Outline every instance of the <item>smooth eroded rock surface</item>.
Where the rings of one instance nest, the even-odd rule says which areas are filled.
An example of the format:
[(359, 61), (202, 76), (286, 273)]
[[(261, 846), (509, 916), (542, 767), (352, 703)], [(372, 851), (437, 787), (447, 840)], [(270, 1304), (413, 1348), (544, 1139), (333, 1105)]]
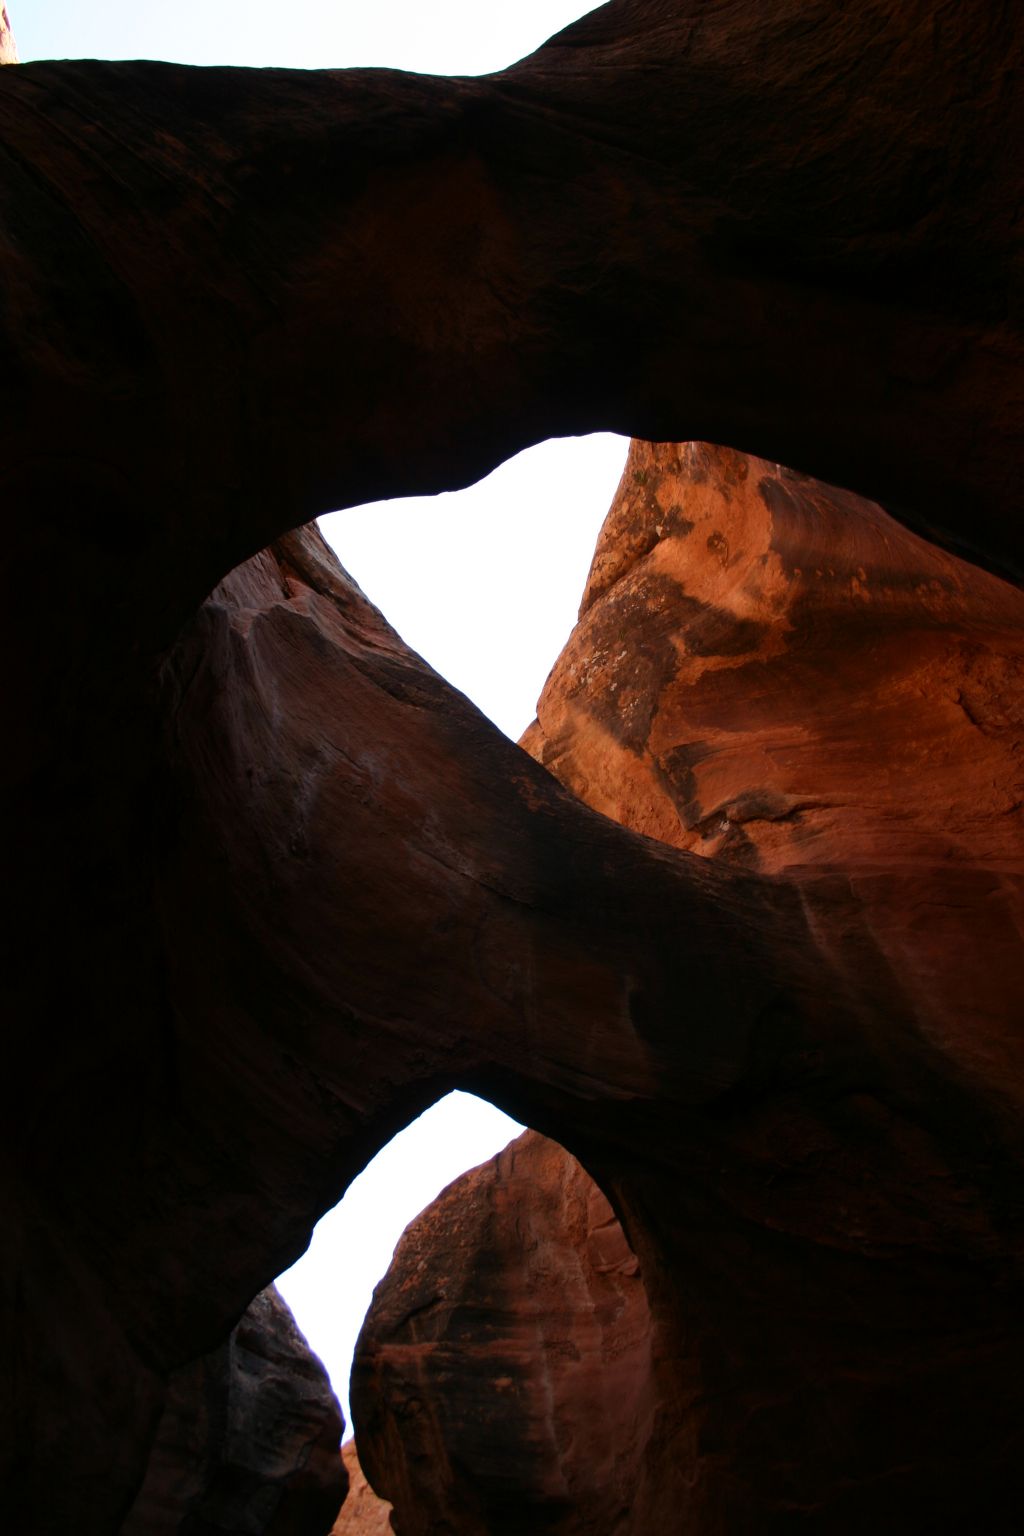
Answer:
[[(939, 1383), (996, 1364), (988, 1301), (970, 1293), (996, 1229), (983, 1236), (970, 1186), (935, 1162), (943, 1114), (1019, 1091), (1024, 772), (1024, 594), (924, 543), (871, 504), (774, 465), (707, 444), (634, 444), (594, 557), (577, 627), (550, 675), (524, 745), (583, 799), (617, 821), (704, 858), (790, 882), (809, 904), (819, 943), (881, 984), (873, 1049), (898, 1058), (915, 1034), (926, 1052), (896, 1099), (867, 1086), (872, 1070), (857, 1047), (828, 1087), (815, 1046), (791, 1033), (785, 1004), (765, 1008), (746, 1086), (722, 1100), (719, 1122), (763, 1171), (734, 1208), (734, 1233), (688, 1242), (676, 1201), (654, 1215), (639, 1188), (615, 1184), (624, 1212), (675, 1230), (687, 1251), (670, 1281), (679, 1355), (657, 1329), (658, 1348), (630, 1358), (632, 1393), (608, 1365), (583, 1390), (573, 1358), (545, 1350), (546, 1330), (591, 1327), (592, 1299), (562, 1282), (540, 1297), (532, 1279), (534, 1225), (544, 1224), (541, 1265), (559, 1278), (585, 1261), (579, 1223), (552, 1211), (551, 1188), (582, 1173), (565, 1151), (530, 1136), (516, 1144), (544, 1165), (522, 1174), (508, 1152), (455, 1185), (410, 1228), (374, 1301), (359, 1347), (353, 1414), (376, 1486), (395, 1499), (399, 1536), (421, 1536), (447, 1509), (454, 1533), (530, 1527), (623, 1536), (686, 1521), (687, 1531), (746, 1530), (786, 1529), (798, 1485), (802, 1520), (820, 1531), (858, 1531), (877, 1498), (907, 1528), (953, 1530), (976, 1496), (996, 1530), (1013, 1529), (987, 1477), (1003, 1485), (1012, 1459), (1000, 1388), (989, 1440), (957, 1415)], [(938, 1314), (912, 1272), (956, 1230), (974, 1252)], [(885, 1345), (866, 1317), (878, 1282), (897, 1313), (916, 1291), (920, 1308)], [(835, 1303), (853, 1280), (839, 1254), (856, 1249), (867, 1262), (860, 1322)], [(790, 1233), (810, 1244), (789, 1279), (793, 1293), (766, 1303)], [(604, 1424), (612, 1413), (619, 1460), (575, 1437), (579, 1424)], [(884, 1195), (873, 1159), (884, 1141), (902, 1168), (900, 1195)], [(858, 889), (862, 906), (854, 929), (829, 899), (842, 879)], [(713, 1181), (711, 1145), (723, 1146), (708, 1124), (689, 1176)], [(944, 1440), (960, 1460), (935, 1499), (936, 1446)], [(731, 1502), (728, 1486), (759, 1484), (763, 1503)], [(541, 1318), (509, 1348), (505, 1318)], [(833, 1294), (800, 1310), (815, 1271)], [(756, 1259), (755, 1227), (779, 1240)], [(815, 1386), (803, 1373), (814, 1354), (826, 1373)], [(656, 1293), (668, 1278), (652, 1261), (648, 1271)], [(503, 1415), (496, 1377), (512, 1404)]]
[(577, 1162), (556, 1144), (528, 1131), (495, 1158), (457, 1180), (407, 1229), (370, 1308), (356, 1351), (352, 1382), (353, 1404), (368, 1472), (392, 1500), (398, 1536), (432, 1536), (444, 1532), (488, 1536), (534, 1531), (624, 1531), (627, 1513), (647, 1498), (648, 1455), (656, 1410), (651, 1363), (651, 1322), (638, 1264), (605, 1198)]
[(468, 483), (532, 440), (604, 427), (647, 438), (721, 441), (856, 488), (1002, 568), (1024, 572), (1018, 493), (1024, 417), (1020, 245), (1016, 233), (1023, 106), (1015, 83), (1024, 48), (1017, 8), (967, 0), (935, 10), (934, 0), (868, 0), (837, 15), (835, 1), (613, 0), (497, 75), (453, 80), (383, 71), (193, 69), (155, 62), (38, 62), (4, 73), (0, 87), (0, 213), (9, 301), (0, 315), (0, 406), (15, 451), (5, 456), (10, 491), (59, 528), (76, 502), (112, 529), (146, 531), (120, 552), (140, 590), (174, 589), (145, 605), (150, 629), (184, 618), (230, 568), (286, 530), (335, 507)]
[(635, 444), (596, 550), (577, 627), (549, 677), (524, 745), (585, 802), (637, 831), (736, 867), (804, 879), (814, 868), (839, 867), (856, 878), (876, 942), (893, 972), (891, 1008), (901, 992), (943, 1051), (957, 1055), (965, 1072), (1014, 1073), (1019, 1045), (1024, 859), (1024, 595), (1014, 587), (923, 542), (874, 505), (773, 464), (708, 444)]

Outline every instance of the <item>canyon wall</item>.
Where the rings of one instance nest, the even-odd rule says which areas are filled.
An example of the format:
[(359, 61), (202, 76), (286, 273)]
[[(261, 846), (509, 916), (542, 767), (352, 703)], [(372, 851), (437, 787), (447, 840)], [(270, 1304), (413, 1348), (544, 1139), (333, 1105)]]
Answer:
[(172, 1375), (143, 1484), (122, 1529), (122, 1536), (270, 1536), (327, 1530), (345, 1495), (347, 1483), (339, 1448), (344, 1421), (321, 1362), (312, 1354), (279, 1293), (272, 1286), (254, 1299), (224, 1345)]
[[(1024, 385), (1018, 238), (1023, 30), (1014, 8), (869, 0), (852, 14), (820, 0), (696, 4), (614, 0), (519, 64), (479, 81), (378, 71), (196, 70), (154, 63), (52, 62), (0, 69), (0, 435), (5, 543), (3, 788), (9, 815), (0, 1217), (4, 1229), (0, 1519), (9, 1529), (110, 1536), (136, 1499), (177, 1371), (223, 1345), (253, 1298), (302, 1251), (315, 1221), (396, 1129), (453, 1085), (482, 1092), (580, 1158), (624, 1222), (684, 1401), (665, 1455), (703, 1468), (673, 1514), (698, 1529), (825, 1529), (972, 1527), (1011, 1500), (1019, 1386), (1020, 1096), (1016, 854), (983, 847), (1008, 792), (1012, 602), (930, 564), (916, 600), (956, 636), (941, 653), (933, 625), (892, 620), (881, 555), (852, 567), (848, 615), (858, 678), (876, 655), (917, 732), (948, 725), (952, 747), (884, 739), (892, 776), (908, 764), (907, 805), (974, 766), (929, 850), (922, 820), (888, 818), (869, 865), (814, 855), (840, 823), (837, 804), (809, 805), (794, 724), (789, 757), (769, 720), (755, 787), (781, 797), (751, 807), (727, 741), (740, 672), (755, 680), (773, 590), (796, 634), (814, 606), (800, 529), (818, 492), (765, 470), (796, 577), (772, 563), (731, 621), (706, 522), (697, 643), (660, 727), (596, 701), (571, 752), (558, 719), (579, 701), (541, 707), (538, 748), (599, 785), (584, 737), (624, 752), (641, 814), (680, 826), (683, 848), (607, 820), (510, 744), (402, 644), (302, 523), (337, 506), (466, 484), (530, 441), (604, 427), (658, 442), (723, 442), (877, 499), (896, 521), (1013, 578), (1023, 570), (1019, 501)], [(826, 677), (811, 735), (828, 712), (841, 741), (827, 795), (847, 796), (862, 770)], [(895, 625), (929, 677), (961, 692), (941, 710), (913, 703), (914, 663), (896, 663)], [(656, 590), (640, 586), (634, 607), (653, 616), (647, 655), (660, 668)], [(867, 638), (855, 577), (878, 616), (878, 641)], [(697, 722), (708, 756), (674, 759)]]
[[(352, 1404), (363, 1456), (377, 1485), (394, 1500), (399, 1536), (417, 1536), (446, 1510), (454, 1532), (501, 1529), (501, 1496), (486, 1498), (500, 1467), (524, 1498), (552, 1484), (566, 1497), (538, 1528), (623, 1535), (671, 1525), (682, 1508), (691, 1530), (718, 1530), (717, 1488), (760, 1482), (758, 1499), (730, 1510), (729, 1530), (785, 1529), (794, 1512), (783, 1490), (801, 1486), (800, 1518), (809, 1529), (859, 1531), (875, 1499), (899, 1528), (954, 1530), (973, 1507), (986, 1529), (1011, 1531), (1020, 1511), (1005, 1477), (1015, 1455), (992, 1421), (980, 1427), (980, 1380), (1014, 1336), (1011, 1269), (991, 1269), (1004, 1217), (983, 1232), (966, 1168), (934, 1159), (967, 1103), (1011, 1106), (1020, 1089), (1021, 934), (1024, 921), (1024, 594), (916, 538), (874, 505), (767, 462), (707, 444), (634, 444), (596, 550), (577, 626), (551, 673), (523, 745), (584, 801), (622, 824), (695, 855), (790, 883), (810, 903), (817, 942), (881, 985), (871, 1047), (891, 1059), (916, 1048), (919, 1071), (898, 1097), (880, 1088), (861, 1043), (838, 1076), (822, 1075), (818, 1047), (792, 1033), (787, 1007), (769, 1006), (759, 1023), (749, 1079), (718, 1111), (738, 1139), (727, 1155), (763, 1167), (732, 1210), (730, 1302), (721, 1310), (724, 1260), (695, 1249), (674, 1269), (671, 1308), (690, 1354), (677, 1361), (665, 1347), (628, 1360), (630, 1391), (623, 1391), (616, 1352), (581, 1392), (575, 1356), (543, 1353), (546, 1333), (586, 1331), (593, 1323), (592, 1301), (560, 1283), (539, 1299), (529, 1277), (534, 1261), (560, 1277), (586, 1260), (586, 1235), (569, 1219), (554, 1224), (538, 1260), (532, 1235), (561, 1179), (586, 1177), (566, 1152), (548, 1143), (539, 1169), (520, 1173), (510, 1151), (458, 1183), (410, 1229), (375, 1297), (359, 1346)], [(856, 1319), (832, 1297), (801, 1314), (815, 1267), (847, 1286), (842, 1254), (863, 1260), (864, 1314)], [(864, 1325), (871, 1287), (880, 1283), (903, 1320), (884, 1348)], [(499, 1321), (538, 1311), (533, 1352), (509, 1353)], [(490, 1447), (479, 1397), (499, 1413), (496, 1374), (511, 1402), (501, 1452)], [(883, 1193), (871, 1156), (885, 1143), (902, 1168), (899, 1197)], [(951, 1309), (916, 1264), (942, 1250), (960, 1255), (944, 1278)], [(584, 1432), (612, 1414), (616, 1454), (594, 1455)], [(765, 1302), (789, 1238), (794, 1295)], [(737, 1169), (709, 1167), (710, 1136), (693, 1180), (731, 1186)], [(860, 893), (856, 925), (828, 897), (842, 881)], [(776, 1235), (773, 1259), (753, 1260), (754, 1228)], [(937, 1475), (937, 1445), (959, 1458), (955, 1477)], [(1009, 1429), (1007, 1383), (996, 1391), (995, 1421)], [(948, 1389), (963, 1368), (960, 1428)], [(678, 1195), (658, 1221), (680, 1222)], [(665, 1425), (673, 1425), (672, 1457), (664, 1461)], [(631, 1220), (636, 1190), (619, 1207)], [(521, 1510), (509, 1530), (531, 1525)]]
[(648, 1478), (659, 1478), (662, 1510), (669, 1499), (670, 1469), (649, 1467), (652, 1429), (658, 1412), (651, 1361), (651, 1322), (638, 1264), (606, 1200), (577, 1162), (556, 1144), (527, 1131), (494, 1159), (457, 1180), (407, 1230), (377, 1291), (357, 1346), (352, 1377), (353, 1413), (368, 1474), (394, 1504), (393, 1525), (400, 1536), (430, 1536), (446, 1530), (481, 1536), (531, 1531), (619, 1532), (628, 1513), (649, 1502)]

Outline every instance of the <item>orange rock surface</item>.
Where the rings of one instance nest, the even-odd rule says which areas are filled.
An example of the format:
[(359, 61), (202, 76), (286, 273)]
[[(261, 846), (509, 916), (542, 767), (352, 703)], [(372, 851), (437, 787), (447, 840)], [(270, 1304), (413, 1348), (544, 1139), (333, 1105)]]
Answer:
[(368, 1483), (361, 1467), (355, 1441), (350, 1439), (342, 1448), (342, 1459), (348, 1478), (348, 1490), (345, 1500), (332, 1529), (332, 1536), (391, 1536), (392, 1526), (390, 1517), (391, 1505), (378, 1497)]
[(772, 874), (805, 866), (987, 869), (993, 882), (1024, 867), (1024, 594), (921, 540), (869, 502), (748, 455), (699, 443), (651, 445), (634, 441), (616, 498), (598, 542), (577, 625), (547, 682), (523, 745), (585, 802), (633, 829), (709, 858)]
[(576, 627), (545, 686), (523, 745), (583, 801), (625, 825), (695, 854), (802, 884), (810, 902), (830, 869), (857, 890), (878, 956), (891, 975), (893, 1013), (900, 998), (939, 1047), (995, 1090), (1018, 1071), (1024, 976), (1019, 952), (1024, 906), (1024, 593), (924, 541), (867, 501), (751, 456), (703, 444), (634, 444), (614, 503), (599, 539)]
[(16, 43), (11, 28), (6, 6), (0, 4), (0, 64), (16, 63), (18, 58)]
[(618, 1531), (631, 1506), (645, 1498), (645, 1460), (656, 1404), (651, 1368), (651, 1320), (637, 1262), (605, 1197), (576, 1161), (555, 1143), (528, 1131), (493, 1159), (457, 1180), (407, 1229), (370, 1308), (356, 1351), (352, 1377), (353, 1417), (358, 1418), (368, 1472), (395, 1503), (394, 1526), (401, 1536), (429, 1536), (448, 1529), (467, 1536), (534, 1531)]
[[(528, 1529), (638, 1536), (685, 1513), (687, 1531), (717, 1532), (723, 1506), (712, 1490), (774, 1461), (775, 1504), (733, 1504), (728, 1530), (783, 1530), (789, 1450), (815, 1439), (802, 1398), (864, 1446), (866, 1412), (904, 1445), (904, 1467), (891, 1475), (891, 1513), (901, 1529), (952, 1529), (961, 1517), (928, 1500), (929, 1434), (948, 1435), (941, 1410), (923, 1435), (908, 1438), (904, 1420), (932, 1367), (949, 1378), (955, 1332), (985, 1352), (968, 1286), (957, 1322), (923, 1312), (881, 1372), (904, 1360), (885, 1389), (864, 1387), (880, 1363), (864, 1333), (857, 1385), (856, 1323), (826, 1324), (819, 1299), (798, 1322), (791, 1298), (763, 1308), (770, 1273), (745, 1248), (755, 1227), (810, 1242), (788, 1283), (805, 1286), (830, 1247), (883, 1256), (893, 1286), (915, 1247), (966, 1240), (976, 1268), (991, 1249), (960, 1173), (934, 1162), (941, 1111), (926, 1080), (938, 1065), (950, 1092), (1009, 1108), (1020, 1085), (1024, 876), (1024, 593), (922, 541), (873, 504), (762, 460), (707, 444), (634, 444), (594, 556), (577, 626), (548, 679), (523, 746), (591, 807), (649, 837), (796, 890), (847, 981), (877, 995), (873, 1048), (897, 1060), (917, 1036), (918, 1071), (897, 1099), (878, 1094), (859, 1049), (826, 1088), (818, 1048), (791, 1031), (786, 1004), (765, 1007), (747, 1085), (720, 1111), (762, 1173), (741, 1196), (726, 1166), (714, 1179), (733, 1210), (740, 1265), (714, 1263), (699, 1241), (674, 1273), (678, 1358), (669, 1331), (651, 1325), (637, 1279), (632, 1317), (646, 1320), (624, 1350), (605, 1337), (582, 1373), (577, 1344), (594, 1330), (594, 1298), (566, 1280), (588, 1265), (594, 1233), (561, 1206), (552, 1220), (552, 1193), (588, 1180), (566, 1151), (530, 1136), (455, 1184), (408, 1230), (376, 1295), (359, 1344), (352, 1405), (372, 1476), (394, 1500), (398, 1536), (424, 1536), (446, 1518), (461, 1536)], [(803, 1469), (804, 1519), (823, 1532), (862, 1530), (870, 1489), (828, 1487), (821, 1462)], [(780, 1385), (807, 1348), (833, 1356), (828, 1390)], [(905, 1185), (893, 1203), (871, 1168), (874, 1152), (890, 1137)], [(742, 1308), (760, 1316), (761, 1341), (736, 1344)], [(709, 1173), (718, 1136), (706, 1123), (693, 1157)], [(628, 1215), (644, 1207), (643, 1195), (611, 1176)], [(665, 1232), (687, 1218), (646, 1208), (644, 1218)], [(665, 1276), (652, 1259), (647, 1271), (662, 1319)], [(858, 894), (853, 923), (835, 905), (841, 889)], [(983, 1498), (984, 1520), (1001, 1530), (998, 1499)], [(710, 1322), (728, 1291), (728, 1325)]]

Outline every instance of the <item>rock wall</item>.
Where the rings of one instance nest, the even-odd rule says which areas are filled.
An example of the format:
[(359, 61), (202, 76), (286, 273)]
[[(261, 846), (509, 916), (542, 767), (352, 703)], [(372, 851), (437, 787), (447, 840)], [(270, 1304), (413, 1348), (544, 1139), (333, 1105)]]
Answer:
[(1004, 570), (1024, 571), (1017, 508), (1023, 421), (1019, 327), (1020, 253), (1015, 233), (1022, 103), (1014, 84), (1024, 46), (1015, 9), (972, 0), (945, 7), (937, 27), (933, 0), (865, 0), (837, 26), (834, 0), (715, 0), (613, 0), (507, 70), (483, 79), (448, 80), (389, 71), (198, 70), (156, 63), (34, 62), (6, 75), (0, 92), (1, 214), (12, 304), (4, 313), (4, 414), (18, 452), (7, 457), (9, 489), (60, 526), (62, 507), (88, 504), (97, 527), (148, 530), (121, 552), (135, 590), (169, 595), (146, 606), (165, 644), (223, 574), (284, 531), (338, 506), (467, 484), (530, 441), (603, 427), (650, 439), (724, 442), (856, 489)]
[(533, 1531), (612, 1532), (639, 1529), (628, 1517), (647, 1500), (648, 1451), (657, 1410), (651, 1359), (651, 1322), (638, 1264), (608, 1203), (577, 1162), (554, 1143), (528, 1131), (495, 1158), (454, 1182), (406, 1231), (375, 1297), (356, 1348), (352, 1378), (353, 1413), (368, 1474), (394, 1504), (393, 1524), (400, 1536), (431, 1536), (446, 1531), (485, 1536)]
[[(899, 1054), (911, 1029), (974, 1103), (1019, 1084), (1019, 939), (1024, 913), (1024, 594), (919, 540), (875, 506), (764, 461), (706, 444), (634, 444), (595, 554), (577, 626), (548, 679), (524, 745), (583, 800), (619, 822), (701, 857), (790, 881), (812, 904), (818, 940), (887, 978), (875, 1029), (876, 1049)], [(715, 1324), (722, 1265), (693, 1250), (674, 1272), (671, 1308), (690, 1347), (678, 1361), (663, 1336), (654, 1355), (628, 1356), (631, 1391), (623, 1390), (617, 1350), (582, 1388), (574, 1356), (544, 1353), (546, 1333), (591, 1328), (593, 1302), (563, 1279), (586, 1262), (587, 1236), (561, 1206), (553, 1218), (551, 1190), (583, 1174), (563, 1150), (529, 1138), (451, 1188), (407, 1233), (373, 1302), (358, 1349), (352, 1406), (364, 1458), (376, 1485), (393, 1499), (399, 1536), (418, 1536), (445, 1519), (460, 1533), (530, 1528), (619, 1536), (666, 1526), (685, 1508), (688, 1530), (717, 1530), (722, 1508), (713, 1489), (761, 1478), (761, 1502), (730, 1508), (729, 1530), (786, 1528), (785, 1486), (805, 1488), (800, 1517), (811, 1529), (859, 1530), (880, 1481), (902, 1528), (954, 1530), (976, 1497), (993, 1529), (1013, 1529), (981, 1471), (968, 1475), (958, 1515), (947, 1477), (936, 1500), (935, 1446), (952, 1428), (951, 1405), (917, 1400), (926, 1380), (988, 1355), (987, 1302), (964, 1291), (943, 1320), (928, 1307), (892, 1346), (887, 1366), (852, 1318), (796, 1313), (793, 1296), (763, 1304), (770, 1277), (746, 1248), (754, 1225), (809, 1242), (799, 1295), (815, 1264), (856, 1250), (900, 1291), (911, 1252), (967, 1239), (975, 1268), (991, 1246), (961, 1175), (933, 1164), (943, 1110), (925, 1064), (902, 1104), (868, 1088), (865, 1057), (850, 1056), (845, 1084), (824, 1085), (814, 1047), (790, 1034), (785, 1011), (769, 1005), (759, 1027), (748, 1083), (722, 1112), (762, 1173), (734, 1208), (734, 1237), (751, 1270), (731, 1272), (732, 1309)], [(882, 1194), (869, 1153), (899, 1125), (903, 1185), (896, 1200)], [(1010, 1454), (963, 1423), (954, 1440), (962, 1466), (986, 1462), (1000, 1482)], [(816, 888), (851, 880), (862, 895), (857, 933)], [(509, 1348), (507, 1318), (536, 1320), (525, 1348)], [(760, 1317), (761, 1340), (735, 1338), (743, 1310)], [(613, 1424), (610, 1444), (597, 1452), (580, 1426)], [(824, 1372), (815, 1385), (793, 1366), (809, 1350)], [(557, 1281), (539, 1297), (531, 1275), (535, 1261)], [(823, 1467), (836, 1450), (846, 1463), (830, 1484)], [(960, 1215), (933, 1196), (949, 1180)], [(811, 1419), (834, 1436), (829, 1452)], [(495, 1377), (514, 1406), (505, 1415)], [(633, 1216), (635, 1185), (620, 1207)]]
[(895, 1016), (898, 997), (947, 1058), (973, 1079), (1014, 1079), (1019, 1023), (1017, 940), (1024, 912), (1024, 601), (1019, 590), (923, 542), (872, 504), (761, 460), (704, 444), (635, 445), (597, 548), (576, 628), (546, 684), (524, 746), (586, 803), (632, 828), (704, 857), (801, 882), (814, 870), (839, 869), (856, 881), (872, 937), (892, 976), (890, 1007)]
[(321, 1362), (312, 1354), (278, 1292), (272, 1286), (255, 1298), (227, 1341), (214, 1352), (173, 1374), (143, 1484), (122, 1529), (122, 1536), (297, 1536), (301, 1533), (328, 1532), (349, 1486), (339, 1449), (344, 1420)]

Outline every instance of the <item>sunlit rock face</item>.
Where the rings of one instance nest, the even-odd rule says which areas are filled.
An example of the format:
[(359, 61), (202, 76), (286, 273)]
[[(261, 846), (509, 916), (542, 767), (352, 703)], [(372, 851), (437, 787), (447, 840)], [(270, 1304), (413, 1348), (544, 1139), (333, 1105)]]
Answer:
[(871, 503), (769, 462), (706, 444), (633, 443), (617, 496), (599, 538), (576, 629), (551, 672), (523, 745), (582, 799), (627, 826), (703, 856), (771, 874), (811, 865), (988, 871), (991, 891), (1024, 868), (1021, 752), (1024, 727), (1024, 598), (1019, 590), (918, 539)]
[(899, 997), (951, 1062), (996, 1095), (1018, 1072), (1024, 860), (1024, 595), (1016, 588), (928, 544), (871, 503), (755, 457), (699, 443), (655, 445), (634, 442), (613, 507), (601, 532), (576, 627), (546, 684), (524, 746), (586, 803), (636, 830), (708, 859), (813, 885), (830, 869), (856, 880), (880, 957), (891, 970), (892, 1007)]
[(656, 1408), (651, 1359), (651, 1321), (637, 1261), (605, 1198), (574, 1159), (552, 1141), (528, 1131), (496, 1157), (453, 1183), (407, 1230), (377, 1291), (356, 1349), (352, 1381), (353, 1411), (366, 1470), (394, 1503), (394, 1527), (401, 1536), (430, 1536), (445, 1531), (491, 1536), (533, 1531), (610, 1532), (631, 1529), (630, 1511), (647, 1505), (647, 1456)]
[(9, 19), (6, 6), (0, 4), (0, 64), (16, 63), (18, 59), (17, 49)]
[(122, 1536), (285, 1536), (326, 1531), (347, 1492), (346, 1470), (338, 1449), (344, 1421), (321, 1362), (311, 1353), (278, 1291), (272, 1286), (257, 1296), (223, 1346), (173, 1375), (143, 1485), (123, 1527)]
[[(669, 1133), (692, 1148), (692, 1169), (656, 1214), (638, 1182), (611, 1178), (622, 1212), (677, 1250), (678, 1266), (645, 1265), (659, 1317), (675, 1316), (677, 1354), (654, 1326), (657, 1349), (596, 1349), (586, 1386), (572, 1350), (544, 1350), (550, 1332), (593, 1329), (594, 1303), (563, 1280), (586, 1261), (589, 1234), (569, 1218), (546, 1226), (551, 1190), (585, 1176), (562, 1149), (527, 1136), (517, 1147), (455, 1185), (410, 1228), (375, 1298), (360, 1342), (352, 1406), (363, 1455), (378, 1488), (394, 1499), (399, 1536), (419, 1536), (444, 1509), (455, 1532), (499, 1531), (503, 1496), (517, 1511), (507, 1529), (542, 1529), (639, 1535), (685, 1512), (689, 1532), (740, 1531), (785, 1530), (797, 1502), (809, 1530), (857, 1532), (874, 1507), (905, 1530), (955, 1530), (979, 1496), (996, 1530), (1007, 1486), (1010, 1384), (998, 1357), (1020, 1357), (1000, 1196), (983, 1217), (979, 1184), (1002, 1177), (989, 1157), (1019, 1103), (1024, 851), (1024, 593), (920, 541), (874, 505), (773, 464), (711, 445), (635, 443), (596, 550), (577, 626), (551, 673), (523, 745), (586, 802), (647, 836), (800, 891), (820, 944), (876, 991), (871, 1050), (912, 1067), (899, 1093), (884, 1089), (864, 1043), (846, 1039), (846, 1064), (823, 1072), (818, 1047), (792, 1031), (787, 1005), (768, 1005), (756, 1031), (748, 1079), (694, 1139), (682, 1123)], [(962, 1163), (956, 1141), (975, 1115), (993, 1114), (990, 1148)], [(696, 1221), (682, 1188), (697, 1170), (718, 1192)], [(977, 1407), (987, 1377), (995, 1377), (985, 1429), (953, 1406), (958, 1393)], [(960, 1460), (936, 1494), (938, 1445)], [(587, 1433), (612, 1424), (614, 1447), (595, 1452)], [(858, 891), (857, 919), (834, 901), (842, 888)], [(510, 1350), (503, 1319), (531, 1321)], [(558, 1280), (545, 1292), (530, 1280), (534, 1264)]]

